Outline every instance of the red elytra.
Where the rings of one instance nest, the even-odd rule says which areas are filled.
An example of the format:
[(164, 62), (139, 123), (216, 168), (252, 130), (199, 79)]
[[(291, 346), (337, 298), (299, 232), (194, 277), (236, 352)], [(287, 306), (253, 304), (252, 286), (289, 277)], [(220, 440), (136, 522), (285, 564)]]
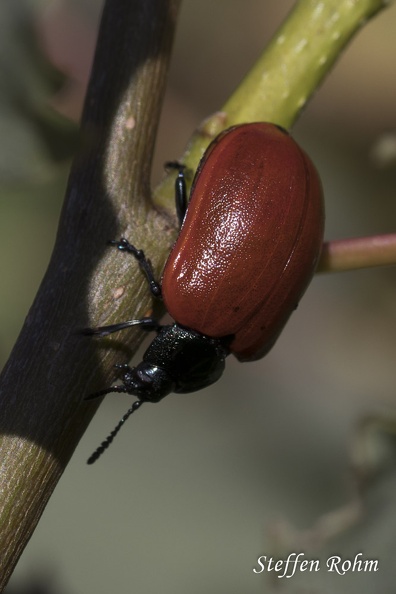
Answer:
[(314, 273), (322, 246), (324, 222), (322, 187), (317, 171), (309, 158), (294, 140), (281, 128), (269, 123), (253, 123), (233, 127), (223, 133), (210, 145), (203, 158), (194, 179), (189, 206), (179, 235), (166, 263), (162, 280), (162, 294), (168, 312), (179, 324), (208, 336), (218, 338), (234, 334), (229, 350), (241, 361), (255, 360), (262, 357), (270, 350), (307, 287)]

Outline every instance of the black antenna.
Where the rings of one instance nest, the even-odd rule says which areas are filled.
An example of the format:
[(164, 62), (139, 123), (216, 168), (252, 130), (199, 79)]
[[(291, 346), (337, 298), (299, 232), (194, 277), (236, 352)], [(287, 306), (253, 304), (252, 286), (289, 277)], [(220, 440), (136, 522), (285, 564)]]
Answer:
[(123, 425), (130, 415), (138, 409), (144, 401), (142, 400), (136, 400), (128, 411), (127, 411), (113, 430), (89, 458), (87, 461), (87, 464), (93, 464), (103, 453), (110, 445), (120, 430)]

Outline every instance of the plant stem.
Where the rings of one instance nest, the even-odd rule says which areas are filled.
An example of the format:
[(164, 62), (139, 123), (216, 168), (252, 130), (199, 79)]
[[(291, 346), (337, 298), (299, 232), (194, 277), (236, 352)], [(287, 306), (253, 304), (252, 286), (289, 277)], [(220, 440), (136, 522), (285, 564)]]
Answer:
[[(190, 170), (195, 171), (207, 145), (223, 130), (235, 124), (259, 121), (269, 121), (290, 128), (325, 77), (344, 48), (358, 30), (383, 8), (391, 3), (383, 0), (298, 0), (285, 21), (276, 33), (251, 70), (221, 109), (206, 120), (193, 135), (181, 160)], [(155, 191), (155, 199), (158, 204), (165, 207), (171, 205), (173, 186), (168, 177)]]
[[(96, 54), (81, 126), (81, 148), (72, 168), (54, 252), (41, 287), (1, 378), (0, 419), (1, 428), (0, 567), (0, 588), (4, 587), (24, 547), (27, 543), (56, 484), (98, 405), (83, 402), (84, 395), (112, 382), (111, 365), (120, 359), (120, 353), (109, 347), (102, 366), (94, 340), (82, 337), (77, 329), (90, 325), (92, 315), (107, 317), (110, 310), (114, 315), (121, 304), (126, 307), (124, 283), (142, 278), (138, 267), (107, 246), (106, 240), (133, 231), (134, 237), (145, 248), (153, 239), (145, 228), (145, 221), (153, 217), (149, 212), (149, 179), (151, 159), (161, 105), (179, 0), (108, 0), (104, 9)], [(163, 252), (168, 249), (172, 234), (162, 218), (155, 224)], [(150, 306), (151, 301), (145, 290), (138, 290), (135, 295), (138, 315), (142, 315)], [(128, 281), (117, 280), (118, 272), (128, 265), (130, 271)], [(15, 249), (27, 249), (22, 237), (15, 241)], [(132, 222), (128, 212), (132, 201), (134, 205)], [(125, 359), (131, 353), (126, 346)]]
[(324, 244), (317, 272), (336, 272), (359, 269), (363, 268), (383, 266), (396, 264), (396, 234), (383, 235), (333, 241)]

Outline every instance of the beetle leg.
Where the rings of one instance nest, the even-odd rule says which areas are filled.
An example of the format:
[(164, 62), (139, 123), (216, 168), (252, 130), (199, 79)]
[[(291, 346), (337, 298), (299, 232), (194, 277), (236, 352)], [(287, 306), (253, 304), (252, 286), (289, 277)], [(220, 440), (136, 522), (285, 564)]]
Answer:
[(116, 246), (120, 251), (126, 251), (134, 256), (145, 275), (149, 285), (151, 293), (156, 297), (161, 297), (161, 287), (159, 283), (155, 280), (153, 271), (151, 263), (149, 259), (144, 254), (143, 250), (138, 249), (127, 241), (125, 238), (121, 238), (119, 241), (115, 240), (110, 240), (109, 244)]
[(141, 326), (142, 329), (146, 331), (154, 331), (159, 332), (162, 327), (162, 325), (158, 323), (158, 321), (153, 318), (149, 317), (145, 317), (140, 319), (135, 319), (111, 325), (106, 326), (102, 326), (91, 328), (85, 328), (80, 331), (85, 335), (94, 335), (102, 337), (106, 336), (110, 334), (130, 327), (137, 326)]
[(186, 212), (187, 208), (187, 193), (185, 177), (185, 165), (182, 164), (176, 161), (172, 162), (168, 162), (164, 165), (166, 169), (174, 169), (178, 170), (178, 174), (175, 180), (175, 203), (178, 220), (181, 228)]
[(105, 388), (89, 395), (84, 398), (85, 401), (89, 401), (108, 394), (111, 393), (125, 393), (127, 392), (127, 388), (123, 385), (117, 385), (106, 388)]
[[(110, 393), (127, 393), (127, 386), (124, 384), (120, 385), (117, 385), (102, 389), (85, 397), (84, 400), (87, 401), (92, 400)], [(116, 364), (114, 366), (117, 370), (121, 370), (125, 373), (131, 372), (132, 368), (126, 363)]]

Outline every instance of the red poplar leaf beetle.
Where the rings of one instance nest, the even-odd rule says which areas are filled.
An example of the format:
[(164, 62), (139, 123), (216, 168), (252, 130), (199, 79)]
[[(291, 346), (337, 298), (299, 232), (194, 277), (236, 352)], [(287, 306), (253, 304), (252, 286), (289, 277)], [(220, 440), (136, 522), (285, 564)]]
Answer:
[(109, 242), (121, 251), (128, 252), (137, 260), (149, 283), (152, 294), (163, 299), (167, 310), (175, 321), (172, 325), (162, 325), (151, 317), (85, 330), (86, 334), (102, 336), (133, 326), (157, 333), (137, 367), (119, 364), (122, 384), (106, 388), (88, 397), (93, 398), (113, 392), (133, 394), (137, 399), (115, 428), (89, 459), (92, 464), (110, 444), (128, 417), (145, 402), (157, 402), (170, 393), (186, 393), (199, 390), (217, 381), (223, 373), (226, 357), (231, 353), (241, 361), (251, 361), (261, 358), (271, 349), (312, 278), (320, 255), (323, 237), (324, 217), (322, 190), (318, 174), (310, 159), (284, 129), (269, 123), (251, 123), (232, 127), (222, 133), (210, 144), (201, 161), (193, 181), (188, 209), (183, 165), (171, 162), (167, 165), (178, 170), (176, 181), (176, 207), (181, 226), (181, 230), (165, 264), (161, 284), (155, 280), (150, 263), (143, 252), (124, 239)]

